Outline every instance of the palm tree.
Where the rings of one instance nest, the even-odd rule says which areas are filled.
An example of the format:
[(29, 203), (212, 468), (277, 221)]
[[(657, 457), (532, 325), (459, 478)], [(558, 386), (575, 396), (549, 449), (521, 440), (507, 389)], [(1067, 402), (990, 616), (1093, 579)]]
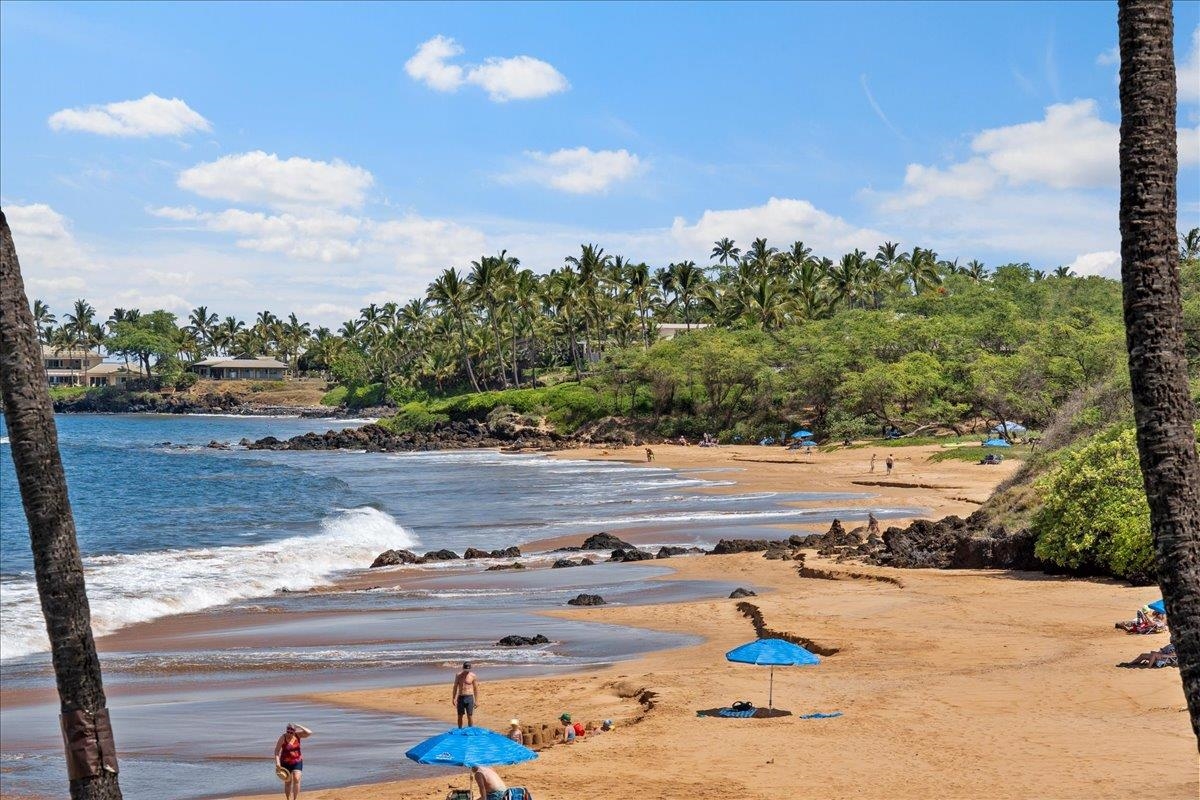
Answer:
[(983, 262), (974, 259), (967, 262), (962, 273), (976, 282), (980, 282), (986, 279), (988, 275), (988, 271)]
[(44, 344), (48, 342), (50, 330), (57, 321), (56, 317), (50, 310), (48, 306), (40, 300), (35, 299), (32, 309), (32, 313), (38, 337), (39, 342)]
[(1061, 279), (1069, 278), (1075, 276), (1074, 272), (1068, 266), (1060, 265), (1053, 270), (1053, 277)]
[(206, 353), (214, 349), (213, 339), (215, 330), (220, 321), (217, 314), (208, 312), (207, 306), (199, 306), (190, 313), (189, 320), (189, 328), (203, 346)]
[(936, 254), (930, 250), (914, 246), (911, 253), (902, 255), (898, 261), (899, 273), (900, 277), (911, 286), (912, 294), (917, 295), (924, 289), (942, 283), (938, 270)]
[(86, 355), (96, 341), (93, 331), (93, 326), (96, 310), (85, 299), (78, 299), (74, 302), (72, 312), (65, 315), (65, 329), (69, 332), (73, 339), (71, 347), (86, 351), (81, 358), (84, 373), (83, 384), (88, 385), (89, 360)]
[(1157, 558), (1158, 577), (1171, 623), (1170, 634), (1179, 656), (1180, 671), (1194, 734), (1200, 742), (1200, 471), (1193, 425), (1195, 410), (1191, 400), (1185, 346), (1176, 231), (1177, 210), (1176, 82), (1173, 43), (1173, 12), (1171, 0), (1120, 0), (1118, 16), (1120, 60), (1120, 216), (1123, 298), (1138, 447)]
[(689, 331), (691, 323), (691, 303), (704, 282), (703, 272), (691, 261), (685, 261), (672, 265), (672, 270), (674, 274), (673, 285), (679, 301), (682, 306), (685, 323)]
[(37, 587), (49, 638), (65, 737), (74, 744), (86, 745), (100, 756), (94, 761), (69, 753), (70, 795), (73, 800), (121, 800), (116, 758), (99, 661), (90, 624), (90, 613), (81, 559), (57, 439), (55, 423), (33, 317), (24, 289), (18, 259), (5, 215), (0, 210), (0, 355), (0, 388), (12, 456), (29, 529)]
[(1188, 232), (1179, 234), (1180, 244), (1180, 258), (1186, 260), (1194, 260), (1200, 257), (1200, 228), (1191, 228)]
[[(646, 316), (654, 294), (654, 287), (649, 266), (643, 262), (636, 264), (628, 265), (626, 269), (626, 285), (636, 308), (640, 326), (642, 346), (648, 348), (649, 344)], [(721, 240), (728, 241), (732, 246), (732, 240)]]
[(456, 321), (459, 336), (460, 350), (468, 376), (474, 390), (478, 393), (480, 389), (468, 347), (469, 343), (466, 324), (466, 318), (469, 301), (469, 287), (455, 268), (447, 268), (429, 286), (427, 292), (430, 298), (444, 313), (448, 313)]
[(741, 252), (740, 248), (737, 247), (735, 241), (728, 237), (723, 237), (715, 242), (712, 250), (710, 254), (710, 259), (717, 259), (721, 267), (720, 272), (720, 278), (725, 281), (728, 276), (729, 262), (736, 262)]

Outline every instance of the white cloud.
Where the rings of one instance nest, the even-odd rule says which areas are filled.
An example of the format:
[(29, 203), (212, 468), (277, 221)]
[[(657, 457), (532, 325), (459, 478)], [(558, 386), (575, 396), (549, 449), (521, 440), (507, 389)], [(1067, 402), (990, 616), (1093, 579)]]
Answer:
[(858, 248), (872, 250), (888, 237), (878, 231), (857, 226), (817, 208), (809, 201), (772, 197), (763, 205), (747, 208), (714, 211), (706, 210), (695, 224), (689, 225), (683, 217), (675, 217), (670, 233), (676, 243), (691, 252), (693, 258), (707, 260), (707, 253), (714, 241), (726, 236), (747, 244), (756, 237), (765, 237), (781, 249), (797, 239), (803, 241), (818, 253), (836, 255)]
[(1096, 64), (1102, 66), (1108, 66), (1119, 65), (1120, 61), (1119, 45), (1114, 45), (1113, 47), (1099, 54), (1096, 58)]
[(68, 220), (46, 204), (34, 203), (25, 205), (5, 205), (4, 209), (14, 240), (15, 247), (24, 272), (35, 271), (39, 272), (69, 269), (94, 269), (96, 265), (79, 245), (69, 228)]
[(445, 92), (455, 91), (464, 83), (464, 72), (461, 66), (447, 63), (448, 60), (462, 54), (463, 50), (453, 39), (438, 35), (418, 46), (416, 53), (405, 63), (405, 71), (412, 79), (425, 84), (435, 90)]
[(275, 154), (255, 151), (225, 156), (213, 162), (202, 163), (183, 171), (178, 177), (178, 186), (203, 197), (283, 208), (318, 206), (338, 208), (361, 206), (374, 179), (368, 170), (336, 160), (329, 162), (296, 157), (281, 159)]
[(997, 173), (1016, 185), (1035, 182), (1059, 188), (1106, 186), (1116, 182), (1116, 159), (1119, 130), (1117, 125), (1100, 119), (1097, 101), (1087, 99), (1048, 106), (1043, 120), (982, 131), (973, 139), (971, 146)]
[(1111, 278), (1119, 278), (1121, 261), (1120, 253), (1116, 251), (1100, 251), (1089, 253), (1081, 254), (1068, 264), (1069, 268), (1078, 275), (1099, 275)]
[(211, 123), (179, 98), (166, 99), (150, 93), (140, 99), (61, 110), (49, 116), (48, 123), (51, 129), (58, 131), (66, 130), (87, 132), (107, 136), (128, 137), (179, 136), (192, 132), (211, 130)]
[(188, 208), (166, 207), (150, 210), (153, 215), (177, 221), (196, 222), (203, 229), (215, 232), (233, 234), (237, 246), (261, 252), (275, 252), (299, 259), (326, 263), (352, 261), (360, 257), (362, 249), (357, 237), (364, 225), (359, 218), (330, 211), (313, 210), (303, 214), (283, 213), (274, 215), (235, 209), (212, 213)]
[(405, 71), (413, 79), (441, 92), (455, 92), (466, 83), (484, 88), (493, 102), (542, 98), (569, 89), (569, 83), (559, 71), (549, 63), (527, 55), (508, 57), (488, 57), (482, 64), (464, 66), (450, 62), (465, 51), (451, 38), (439, 35), (420, 44), (416, 52), (405, 64)]
[(569, 86), (566, 78), (548, 63), (526, 55), (507, 58), (488, 58), (482, 65), (470, 69), (467, 75), (467, 81), (480, 87), (487, 91), (490, 99), (495, 102), (506, 102), (510, 100), (536, 99), (565, 91)]
[(44, 295), (59, 295), (66, 294), (77, 295), (83, 292), (87, 287), (87, 282), (77, 276), (66, 276), (68, 277), (43, 279), (36, 278), (25, 281), (28, 295), (32, 298), (40, 298)]
[(607, 191), (612, 185), (630, 179), (642, 171), (643, 165), (638, 156), (624, 149), (595, 151), (582, 147), (560, 150), (550, 153), (531, 151), (524, 153), (529, 163), (512, 173), (501, 177), (505, 181), (529, 181), (562, 191), (577, 194), (592, 194)]
[(1177, 65), (1177, 88), (1179, 101), (1186, 103), (1200, 103), (1200, 25), (1192, 32), (1191, 43), (1191, 49), (1186, 59), (1181, 63)]
[(886, 208), (893, 210), (914, 206), (923, 206), (941, 197), (978, 198), (997, 185), (1000, 176), (983, 159), (976, 158), (944, 168), (910, 163), (906, 169), (903, 190), (890, 195), (883, 201)]

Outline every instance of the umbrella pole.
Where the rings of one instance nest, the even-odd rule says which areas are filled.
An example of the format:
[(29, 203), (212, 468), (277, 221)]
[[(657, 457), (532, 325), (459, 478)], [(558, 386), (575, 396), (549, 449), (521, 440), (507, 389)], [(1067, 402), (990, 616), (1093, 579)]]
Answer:
[(769, 696), (769, 710), (773, 710), (773, 666), (771, 666), (770, 671)]

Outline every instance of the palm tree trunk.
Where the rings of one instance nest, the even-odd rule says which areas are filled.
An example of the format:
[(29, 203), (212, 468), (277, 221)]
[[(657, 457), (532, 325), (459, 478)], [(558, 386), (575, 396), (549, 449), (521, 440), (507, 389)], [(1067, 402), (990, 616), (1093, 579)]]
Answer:
[(1119, 0), (1121, 130), (1120, 135), (1120, 216), (1123, 300), (1139, 455), (1150, 511), (1158, 572), (1194, 733), (1200, 743), (1200, 468), (1193, 425), (1197, 415), (1189, 394), (1176, 240), (1177, 206), (1176, 93), (1171, 0)]
[(83, 573), (43, 363), (12, 237), (5, 215), (0, 210), (0, 390), (12, 454), (29, 529), (37, 585), (46, 624), (62, 714), (72, 800), (120, 800), (116, 756), (112, 741), (98, 655), (94, 643)]
[(459, 316), (460, 342), (462, 353), (469, 378), (476, 393), (480, 393), (480, 387), (475, 375), (468, 347), (468, 342), (466, 333), (465, 322), (461, 314)]

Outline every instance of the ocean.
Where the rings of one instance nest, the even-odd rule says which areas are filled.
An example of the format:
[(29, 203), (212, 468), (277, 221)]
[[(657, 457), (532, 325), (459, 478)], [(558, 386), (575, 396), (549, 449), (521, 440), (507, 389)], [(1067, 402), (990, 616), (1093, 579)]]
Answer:
[[(480, 563), (465, 580), (462, 561), (430, 565), (402, 585), (330, 587), (363, 569), (384, 549), (495, 549), (549, 538), (644, 528), (663, 544), (706, 544), (722, 536), (786, 536), (779, 523), (864, 519), (867, 508), (812, 510), (804, 502), (837, 500), (835, 495), (702, 491), (732, 482), (729, 468), (683, 471), (626, 464), (471, 451), (400, 454), (248, 451), (235, 446), (242, 438), (283, 437), (360, 422), (254, 417), (127, 415), (62, 415), (57, 420), (96, 634), (102, 637), (148, 621), (190, 614), (193, 626), (167, 636), (99, 641), (120, 746), (126, 798), (154, 798), (165, 779), (197, 798), (262, 789), (262, 766), (244, 755), (269, 751), (282, 719), (303, 716), (345, 736), (321, 738), (340, 764), (306, 776), (306, 786), (337, 785), (372, 778), (374, 735), (388, 741), (438, 730), (433, 722), (322, 708), (299, 714), (297, 695), (310, 691), (442, 681), (454, 664), (467, 658), (485, 666), (490, 677), (558, 672), (694, 642), (688, 637), (547, 618), (537, 612), (560, 606), (578, 591), (599, 592), (613, 603), (648, 603), (727, 595), (732, 586), (719, 582), (655, 581), (668, 570), (660, 564), (604, 565), (581, 569), (483, 573)], [(23, 514), (7, 441), (0, 439), (0, 674), (7, 692), (0, 735), (0, 764), (7, 789), (55, 795), (61, 791), (61, 759), (50, 692), (53, 685)], [(552, 643), (534, 648), (498, 648), (495, 639), (509, 633), (544, 633)], [(218, 729), (178, 731), (179, 715), (221, 722)], [(194, 770), (175, 756), (183, 750), (191, 760), (220, 761), (220, 771)], [(912, 515), (913, 508), (875, 508), (879, 517)], [(552, 554), (525, 557), (529, 567), (547, 566)], [(209, 448), (213, 441), (235, 445), (230, 449)]]

